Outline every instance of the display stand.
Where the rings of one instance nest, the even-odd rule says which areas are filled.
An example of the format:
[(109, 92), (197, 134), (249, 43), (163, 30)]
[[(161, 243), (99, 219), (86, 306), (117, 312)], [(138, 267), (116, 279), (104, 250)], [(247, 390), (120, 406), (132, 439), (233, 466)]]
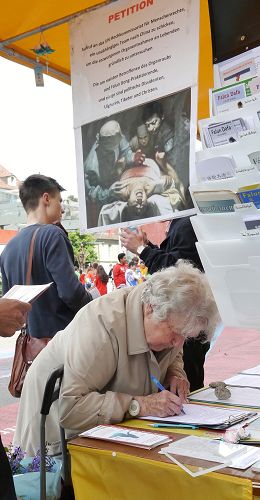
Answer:
[(260, 205), (258, 201), (258, 188), (260, 192), (260, 100), (256, 99), (245, 108), (219, 114), (199, 122), (202, 139), (203, 150), (196, 154), (196, 169), (191, 180), (190, 192), (198, 215), (190, 219), (198, 240), (197, 249), (210, 284), (223, 322), (227, 326), (260, 329)]

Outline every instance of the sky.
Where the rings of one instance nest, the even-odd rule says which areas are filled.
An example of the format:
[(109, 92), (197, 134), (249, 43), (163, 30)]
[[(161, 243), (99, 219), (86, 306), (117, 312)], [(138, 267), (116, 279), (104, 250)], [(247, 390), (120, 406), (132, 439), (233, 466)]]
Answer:
[(53, 78), (44, 75), (44, 87), (36, 87), (33, 70), (0, 57), (0, 164), (21, 180), (34, 173), (39, 173), (54, 177), (67, 191), (67, 195), (72, 194), (77, 196), (77, 189), (76, 166), (73, 124), (71, 87)]

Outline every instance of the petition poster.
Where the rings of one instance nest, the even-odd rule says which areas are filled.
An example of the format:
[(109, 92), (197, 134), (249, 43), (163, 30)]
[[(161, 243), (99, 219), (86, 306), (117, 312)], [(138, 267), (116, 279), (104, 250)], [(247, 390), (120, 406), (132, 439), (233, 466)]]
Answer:
[(188, 189), (190, 171), (194, 164), (197, 112), (197, 83), (199, 40), (199, 0), (144, 0), (134, 3), (119, 0), (85, 14), (72, 22), (70, 30), (71, 44), (71, 66), (73, 101), (80, 212), (80, 227), (81, 231), (151, 222), (190, 213), (193, 208)]

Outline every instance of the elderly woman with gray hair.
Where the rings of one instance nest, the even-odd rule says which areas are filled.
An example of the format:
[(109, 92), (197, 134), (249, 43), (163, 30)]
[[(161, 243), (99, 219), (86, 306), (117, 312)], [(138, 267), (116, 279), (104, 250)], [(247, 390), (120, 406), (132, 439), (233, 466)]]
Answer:
[[(212, 335), (218, 321), (218, 311), (205, 275), (188, 263), (180, 260), (176, 266), (157, 272), (144, 283), (135, 287), (123, 288), (90, 303), (81, 309), (64, 331), (58, 332), (36, 359), (29, 371), (23, 388), (14, 442), (30, 455), (39, 448), (39, 412), (45, 384), (49, 374), (59, 365), (64, 364), (64, 376), (59, 401), (53, 404), (48, 418), (46, 439), (48, 443), (59, 445), (58, 413), (62, 425), (72, 435), (98, 424), (118, 423), (128, 418), (151, 415), (166, 416), (181, 413), (183, 403), (187, 401), (189, 386), (183, 367), (182, 358), (182, 346), (186, 339), (199, 336), (203, 331), (203, 339), (208, 340)], [(166, 390), (159, 392), (150, 379), (152, 374), (165, 386)]]

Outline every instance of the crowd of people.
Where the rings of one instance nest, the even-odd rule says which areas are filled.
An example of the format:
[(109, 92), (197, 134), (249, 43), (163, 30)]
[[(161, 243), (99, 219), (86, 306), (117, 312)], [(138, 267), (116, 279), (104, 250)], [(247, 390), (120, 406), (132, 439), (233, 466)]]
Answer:
[[(180, 413), (191, 389), (202, 387), (204, 358), (219, 318), (216, 305), (197, 253), (195, 244), (196, 240), (188, 217), (172, 221), (165, 241), (158, 247), (148, 240), (146, 234), (140, 230), (121, 230), (121, 243), (135, 255), (128, 264), (123, 251), (118, 256), (118, 261), (107, 273), (101, 264), (93, 263), (83, 273), (75, 268), (72, 246), (60, 223), (62, 212), (61, 185), (54, 179), (39, 174), (28, 177), (19, 188), (20, 198), (27, 213), (27, 225), (8, 243), (1, 256), (1, 269), (4, 294), (15, 284), (24, 284), (28, 275), (28, 263), (32, 238), (35, 238), (30, 283), (34, 285), (53, 283), (31, 306), (0, 299), (0, 332), (2, 336), (12, 335), (16, 329), (24, 325), (32, 337), (51, 339), (33, 361), (26, 375), (21, 397), (14, 439), (14, 443), (30, 456), (39, 449), (40, 410), (45, 386), (50, 373), (59, 365), (64, 365), (64, 374), (59, 399), (53, 403), (47, 420), (46, 439), (52, 452), (59, 450), (59, 422), (66, 430), (68, 435), (74, 435), (98, 424), (118, 423), (129, 418), (151, 415), (162, 417)], [(7, 479), (10, 472), (0, 443), (0, 473), (6, 477), (7, 492), (2, 498), (15, 499), (12, 481)], [(166, 389), (160, 392), (152, 383), (151, 375), (155, 376)], [(113, 278), (114, 293), (107, 293), (107, 282)]]
[[(75, 274), (83, 286), (88, 290), (95, 288), (99, 291), (100, 295), (105, 295), (109, 291), (126, 286), (135, 286), (146, 280), (148, 269), (145, 265), (144, 262), (137, 257), (133, 257), (131, 261), (127, 264), (126, 254), (121, 252), (118, 256), (118, 262), (114, 266), (110, 263), (110, 268), (107, 274), (103, 266), (97, 262), (91, 263), (83, 270), (75, 266)], [(109, 289), (108, 288), (109, 282), (111, 285)]]

